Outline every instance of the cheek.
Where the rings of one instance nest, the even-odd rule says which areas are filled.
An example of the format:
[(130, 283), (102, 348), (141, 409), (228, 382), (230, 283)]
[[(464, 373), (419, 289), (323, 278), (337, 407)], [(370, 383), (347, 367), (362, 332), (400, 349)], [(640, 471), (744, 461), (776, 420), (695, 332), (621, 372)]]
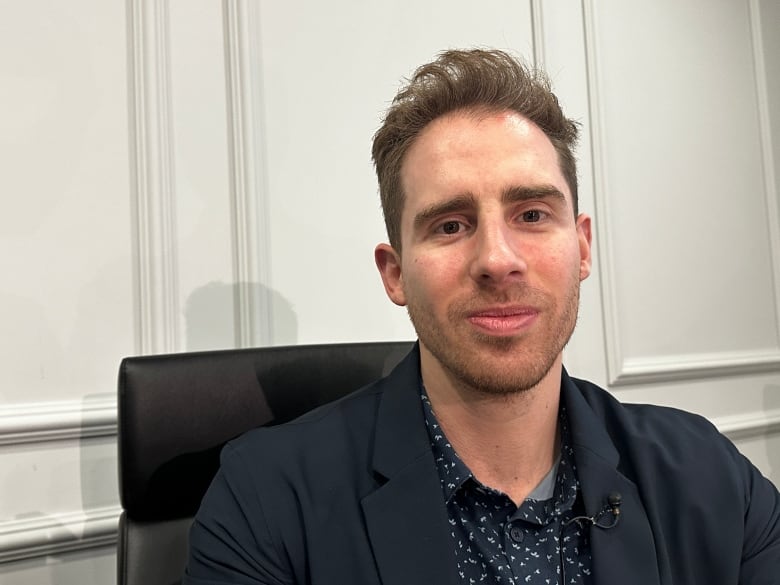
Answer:
[(454, 285), (457, 278), (453, 260), (437, 256), (418, 256), (411, 259), (404, 272), (404, 289), (407, 294), (419, 300), (425, 299), (427, 301), (441, 299), (446, 296), (447, 291), (454, 291)]
[(540, 247), (535, 250), (536, 264), (536, 268), (539, 272), (548, 274), (552, 277), (569, 279), (573, 274), (579, 278), (581, 263), (580, 251), (578, 242), (574, 241), (567, 241), (554, 244), (548, 244)]

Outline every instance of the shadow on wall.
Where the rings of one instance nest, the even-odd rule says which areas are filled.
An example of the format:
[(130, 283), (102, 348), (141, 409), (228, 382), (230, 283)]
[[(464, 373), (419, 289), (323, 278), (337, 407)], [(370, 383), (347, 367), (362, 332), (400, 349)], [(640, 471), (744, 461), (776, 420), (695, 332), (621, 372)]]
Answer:
[[(237, 304), (240, 284), (234, 283), (210, 282), (194, 290), (187, 299), (185, 310), (186, 336), (185, 351), (197, 351), (221, 348), (233, 348), (238, 346), (239, 334), (239, 325), (241, 318), (234, 309)], [(259, 318), (252, 325), (256, 345), (293, 345), (297, 343), (297, 317), (291, 304), (279, 293), (258, 283), (249, 283), (247, 288), (256, 307), (269, 307), (270, 323)]]
[[(780, 432), (768, 432), (765, 437), (765, 444), (767, 448), (767, 458), (770, 468), (768, 471), (769, 476), (776, 485), (780, 487), (780, 448), (773, 448), (773, 444), (780, 446)], [(772, 384), (767, 384), (764, 390), (764, 408), (766, 412), (770, 414), (780, 412), (780, 385)]]

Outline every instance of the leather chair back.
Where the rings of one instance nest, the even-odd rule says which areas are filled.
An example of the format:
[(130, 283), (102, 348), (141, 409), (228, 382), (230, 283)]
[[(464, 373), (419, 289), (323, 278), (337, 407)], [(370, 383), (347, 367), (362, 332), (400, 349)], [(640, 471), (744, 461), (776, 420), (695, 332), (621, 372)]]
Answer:
[(318, 406), (336, 399), (388, 373), (412, 347), (412, 342), (386, 342), (274, 347), (148, 356), (125, 358), (120, 365), (118, 389), (118, 429), (120, 498), (123, 510), (120, 520), (117, 564), (119, 585), (173, 585), (180, 583), (187, 557), (189, 528), (203, 496), (218, 468), (221, 448), (229, 440), (254, 427), (286, 422)]

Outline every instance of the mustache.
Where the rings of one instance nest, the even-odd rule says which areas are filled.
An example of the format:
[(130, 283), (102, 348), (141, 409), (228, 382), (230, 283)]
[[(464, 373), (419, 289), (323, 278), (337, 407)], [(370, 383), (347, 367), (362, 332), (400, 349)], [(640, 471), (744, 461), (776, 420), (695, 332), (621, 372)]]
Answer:
[(518, 306), (539, 309), (545, 309), (556, 305), (554, 297), (546, 292), (523, 283), (514, 286), (510, 289), (505, 289), (500, 291), (478, 290), (452, 304), (449, 311), (452, 316), (461, 316), (488, 309), (507, 306)]

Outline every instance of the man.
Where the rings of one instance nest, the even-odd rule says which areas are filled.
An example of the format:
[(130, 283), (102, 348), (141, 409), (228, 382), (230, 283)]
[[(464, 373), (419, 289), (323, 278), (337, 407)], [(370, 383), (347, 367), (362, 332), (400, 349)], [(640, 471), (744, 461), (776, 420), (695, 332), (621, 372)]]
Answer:
[(576, 169), (572, 151), (577, 135), (576, 125), (564, 116), (545, 79), (500, 51), (446, 51), (434, 62), (420, 68), (396, 98), (374, 140), (373, 152), (390, 244), (378, 245), (374, 255), (389, 299), (407, 308), (420, 340), (414, 351), (386, 378), (285, 426), (253, 431), (224, 449), (221, 468), (193, 525), (186, 584), (327, 584), (384, 585), (501, 583), (763, 585), (780, 582), (780, 496), (775, 488), (703, 418), (671, 409), (621, 404), (595, 385), (568, 377), (562, 365), (562, 351), (576, 323), (580, 282), (589, 275), (591, 263), (591, 219), (578, 213)]

